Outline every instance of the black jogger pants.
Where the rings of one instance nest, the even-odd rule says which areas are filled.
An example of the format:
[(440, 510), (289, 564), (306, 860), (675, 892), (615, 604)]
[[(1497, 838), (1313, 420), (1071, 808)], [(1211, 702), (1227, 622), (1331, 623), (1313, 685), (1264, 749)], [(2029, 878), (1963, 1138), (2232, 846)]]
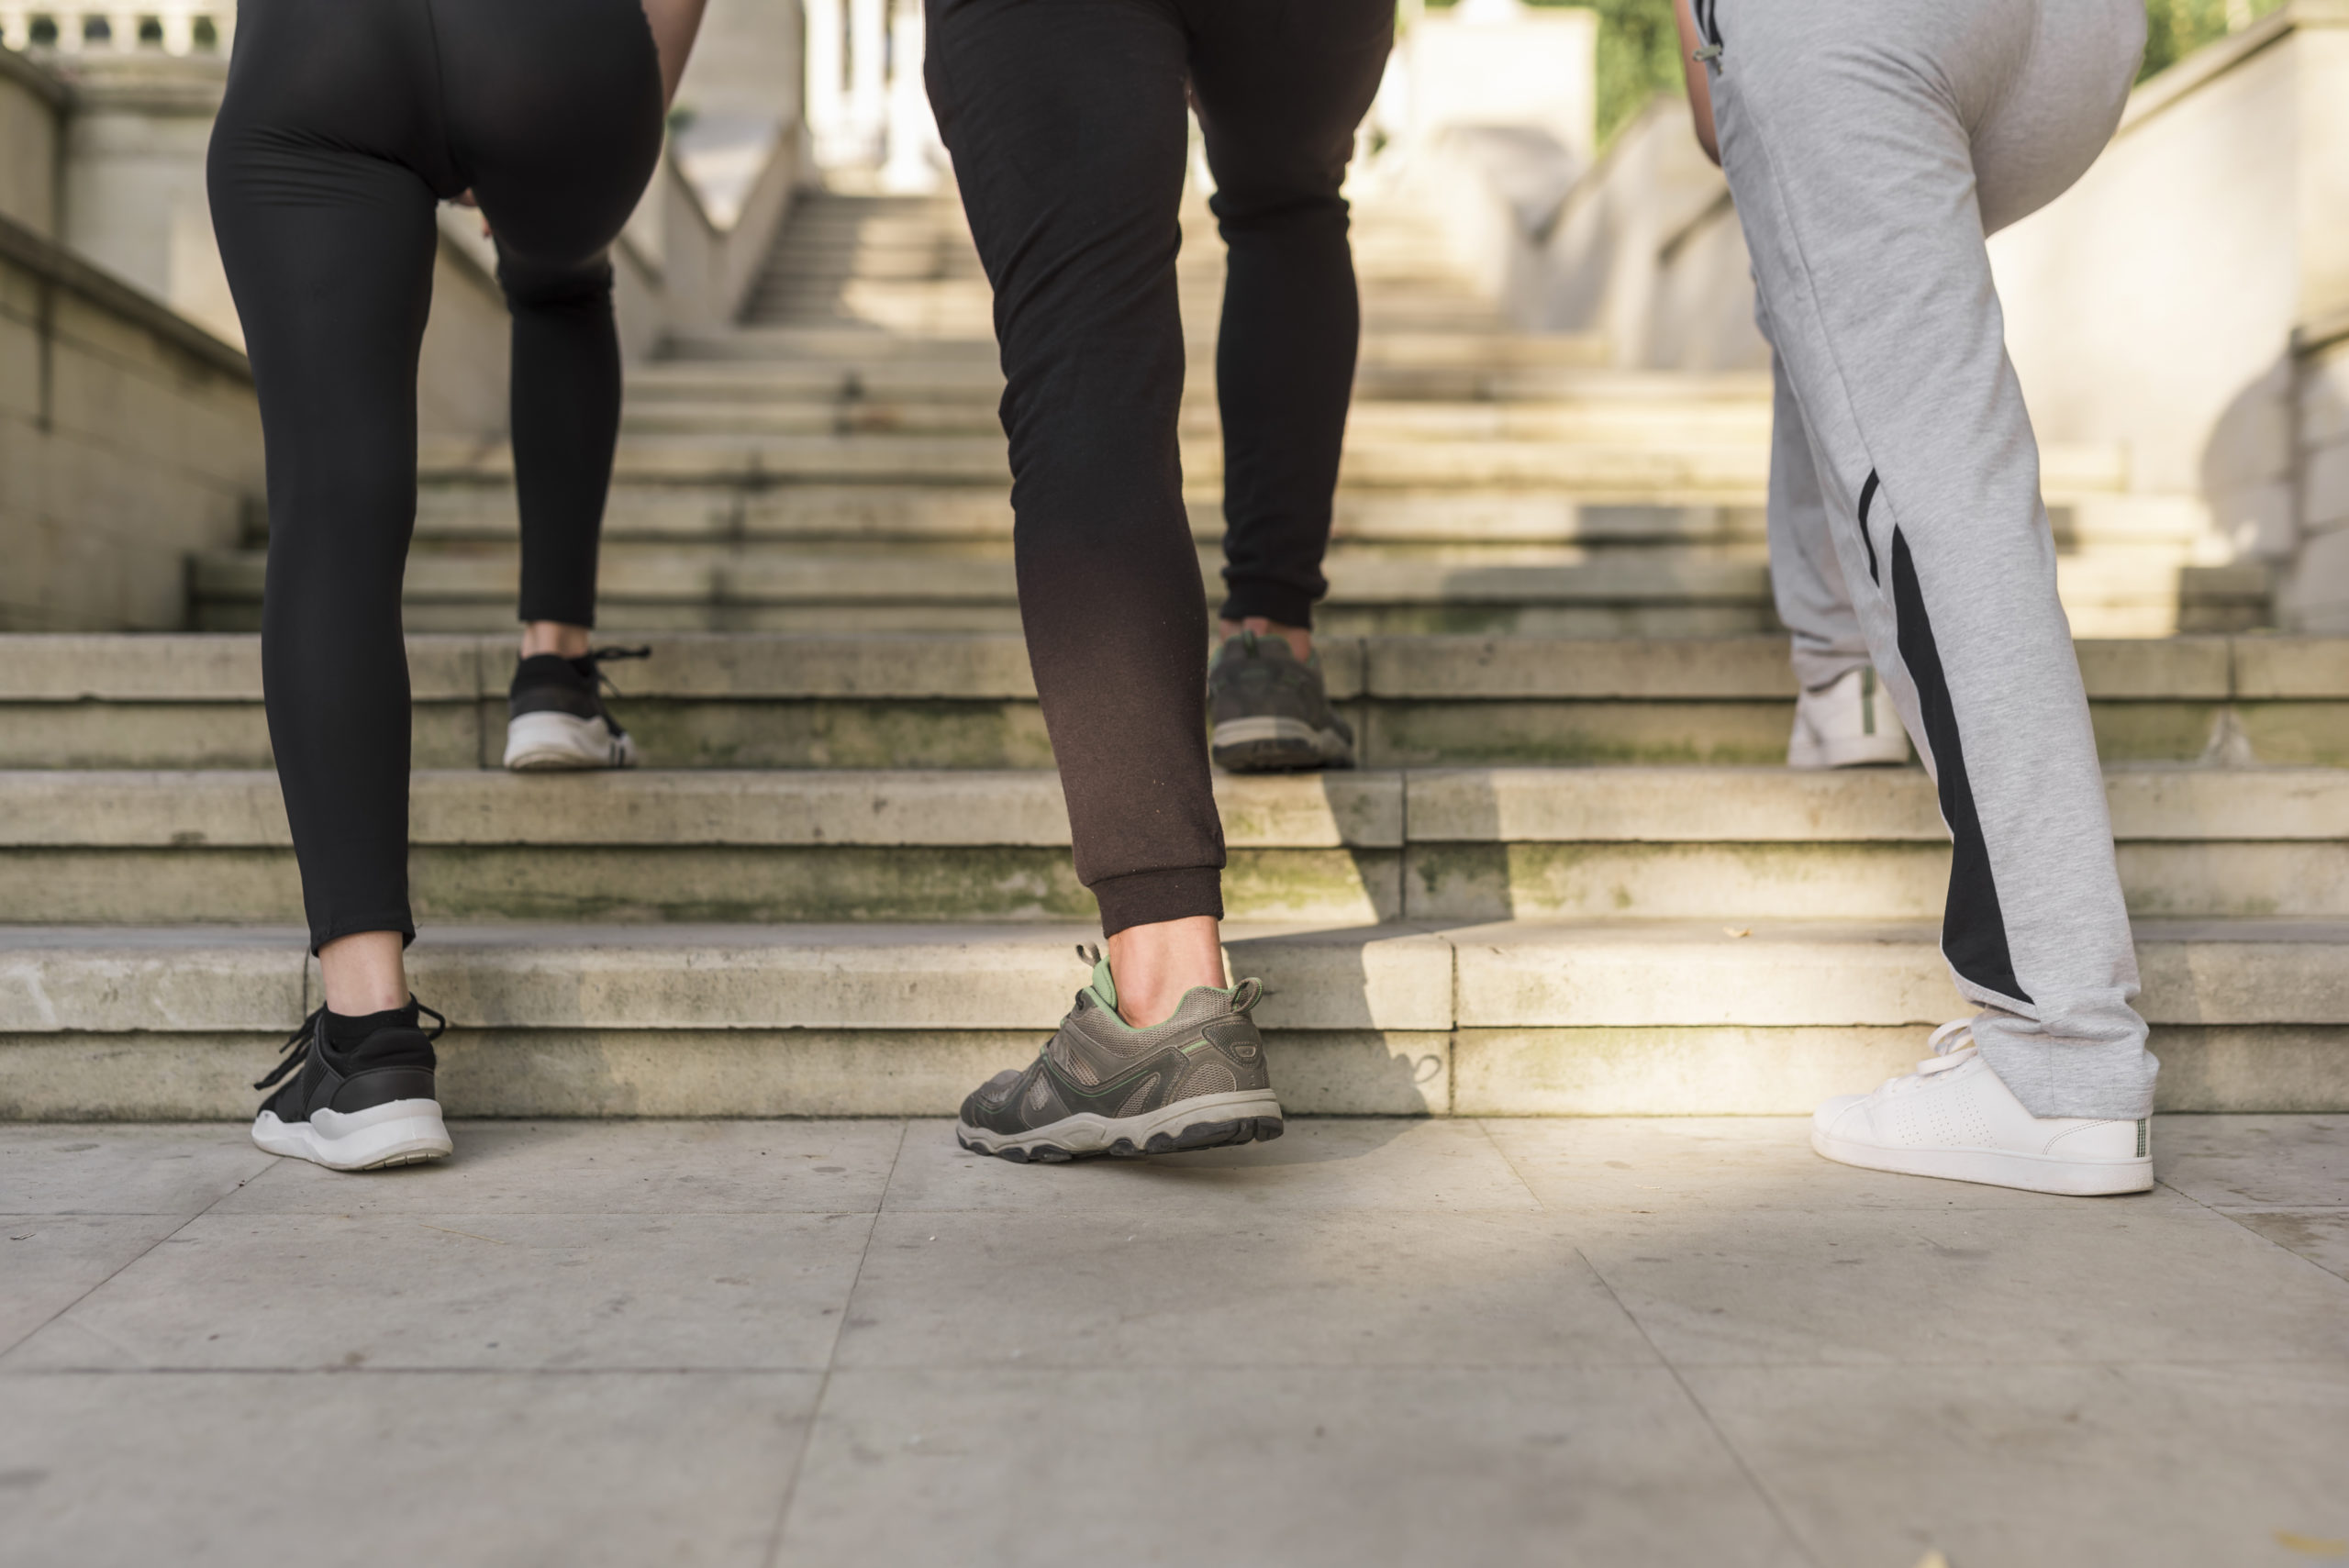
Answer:
[(495, 228), (513, 326), (512, 431), (523, 539), (522, 619), (593, 624), (596, 548), (619, 415), (620, 368), (606, 250), (631, 212), (660, 156), (663, 101), (656, 50), (638, 0), (244, 0), (207, 166), (213, 223), (248, 343), (265, 433), (270, 535), (262, 646), (269, 727), (300, 868), (313, 947), (358, 931), (413, 931), (406, 877), (410, 715), (399, 596), (416, 506), (417, 369), (438, 242), (434, 206), (471, 188)]
[(1357, 125), (1375, 94), (1392, 41), (1393, 0), (928, 0), (927, 84), (995, 299), (1011, 462), (1018, 584), (1031, 662), (1068, 803), (1079, 878), (1097, 895), (1105, 930), (1220, 911), (1221, 831), (1209, 784), (1203, 695), (1207, 612), (1183, 499), (1176, 429), (1186, 368), (1175, 268), (1187, 148), (1186, 92), (1202, 123), (1229, 265), (1217, 363), (1226, 457), (1226, 616), (1307, 626), (1325, 585), (1320, 571), (1357, 349), (1359, 311), (1341, 187)]

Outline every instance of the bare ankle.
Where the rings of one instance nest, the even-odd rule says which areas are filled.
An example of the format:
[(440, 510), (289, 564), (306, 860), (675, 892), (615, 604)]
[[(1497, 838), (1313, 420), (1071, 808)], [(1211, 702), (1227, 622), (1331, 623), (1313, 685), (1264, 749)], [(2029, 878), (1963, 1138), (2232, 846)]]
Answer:
[(343, 1017), (359, 1017), (405, 1006), (410, 995), (404, 973), (402, 933), (392, 931), (358, 932), (327, 943), (318, 951), (326, 1004), (329, 1010)]
[(1260, 617), (1252, 617), (1236, 623), (1229, 620), (1219, 620), (1219, 637), (1226, 639), (1244, 632), (1252, 632), (1261, 637), (1277, 637), (1286, 641), (1299, 662), (1308, 662), (1312, 655), (1312, 635), (1309, 628), (1288, 626)]
[(591, 640), (591, 628), (582, 626), (549, 621), (525, 622), (522, 634), (521, 656), (525, 658), (551, 653), (566, 659), (583, 658), (588, 651)]
[(1129, 928), (1108, 939), (1108, 954), (1120, 1016), (1131, 1026), (1143, 1029), (1164, 1021), (1174, 1014), (1186, 993), (1199, 986), (1222, 988), (1226, 984), (1218, 922), (1212, 917), (1198, 916)]

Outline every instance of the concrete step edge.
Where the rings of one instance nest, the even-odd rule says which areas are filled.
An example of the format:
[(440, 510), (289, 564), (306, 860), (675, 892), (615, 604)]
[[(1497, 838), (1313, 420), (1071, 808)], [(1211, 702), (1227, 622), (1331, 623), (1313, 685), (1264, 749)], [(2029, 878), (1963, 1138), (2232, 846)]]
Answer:
[[(1215, 775), (1214, 786), (1228, 843), (1234, 849), (1398, 849), (1407, 844), (1936, 845), (1948, 841), (1932, 786), (1919, 769), (1795, 772), (1784, 768), (1698, 765), (1376, 770), (1314, 775)], [(417, 772), (410, 782), (410, 842), (417, 845), (583, 847), (719, 845), (743, 848), (1063, 848), (1071, 841), (1059, 778), (1046, 770), (682, 770), (560, 775), (476, 770)], [(0, 771), (0, 849), (278, 849), (290, 842), (275, 773), (258, 770)], [(2188, 844), (2330, 843), (2349, 839), (2349, 769), (2140, 765), (2109, 771), (2105, 784), (2117, 842)]]
[[(1319, 650), (1330, 692), (1337, 699), (1676, 702), (1791, 701), (1796, 692), (1783, 638), (1607, 639), (1377, 636), (1321, 638)], [(1035, 700), (1024, 640), (1017, 635), (805, 635), (758, 633), (660, 633), (651, 638), (655, 659), (620, 668), (625, 692), (635, 700)], [(0, 633), (0, 703), (254, 703), (262, 696), (258, 637), (250, 633)], [(2076, 644), (2089, 697), (2101, 702), (2349, 701), (2349, 638), (2262, 635), (2082, 640)], [(513, 634), (413, 634), (407, 641), (413, 694), (418, 702), (504, 700), (515, 657)]]
[[(1412, 923), (1334, 929), (1226, 927), (1231, 972), (1265, 980), (1260, 1019), (1268, 1029), (1401, 1030), (1927, 1026), (1972, 1012), (1952, 988), (1934, 925), (1908, 923), (1556, 921), (1442, 927)], [(649, 928), (445, 927), (425, 931), (409, 953), (415, 990), (462, 1029), (1051, 1029), (1087, 974), (1073, 946), (1098, 938), (1083, 926), (675, 926)], [(0, 1034), (195, 1033), (287, 1029), (317, 1002), (317, 982), (298, 930), (264, 928), (0, 928)], [(2141, 1013), (2155, 1025), (2349, 1026), (2349, 922), (2251, 921), (2140, 922)]]

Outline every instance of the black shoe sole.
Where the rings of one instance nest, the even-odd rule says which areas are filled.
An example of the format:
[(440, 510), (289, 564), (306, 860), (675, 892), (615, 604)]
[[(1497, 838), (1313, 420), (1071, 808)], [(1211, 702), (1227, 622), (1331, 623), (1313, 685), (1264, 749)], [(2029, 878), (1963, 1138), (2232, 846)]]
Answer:
[(996, 1151), (981, 1149), (962, 1139), (958, 1127), (958, 1143), (975, 1153), (991, 1153), (1014, 1162), (1063, 1163), (1105, 1155), (1122, 1159), (1190, 1151), (1278, 1139), (1286, 1129), (1280, 1118), (1254, 1117), (1218, 1122), (1198, 1122), (1186, 1127), (1179, 1133), (1153, 1133), (1141, 1148), (1120, 1137), (1103, 1150), (1076, 1151), (1050, 1142), (1008, 1146)]

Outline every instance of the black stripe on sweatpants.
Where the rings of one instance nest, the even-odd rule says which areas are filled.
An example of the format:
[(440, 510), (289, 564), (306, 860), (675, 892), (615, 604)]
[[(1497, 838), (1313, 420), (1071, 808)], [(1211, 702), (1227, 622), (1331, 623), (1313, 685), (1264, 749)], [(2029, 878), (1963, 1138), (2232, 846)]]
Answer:
[(1934, 762), (1941, 806), (1953, 836), (1953, 866), (1946, 901), (1943, 946), (1945, 957), (1962, 977), (1989, 991), (2029, 1004), (2032, 1002), (2015, 974), (1986, 840), (1968, 781), (1954, 705), (1929, 620), (1913, 560), (1897, 525), (1890, 539), (1898, 649), (1917, 689), (1925, 737)]
[(1858, 506), (1858, 528), (1866, 551), (1871, 581), (1880, 586), (1881, 581), (1876, 552), (1867, 528), (1868, 516), (1880, 484), (1878, 474), (1873, 468), (1864, 484)]

